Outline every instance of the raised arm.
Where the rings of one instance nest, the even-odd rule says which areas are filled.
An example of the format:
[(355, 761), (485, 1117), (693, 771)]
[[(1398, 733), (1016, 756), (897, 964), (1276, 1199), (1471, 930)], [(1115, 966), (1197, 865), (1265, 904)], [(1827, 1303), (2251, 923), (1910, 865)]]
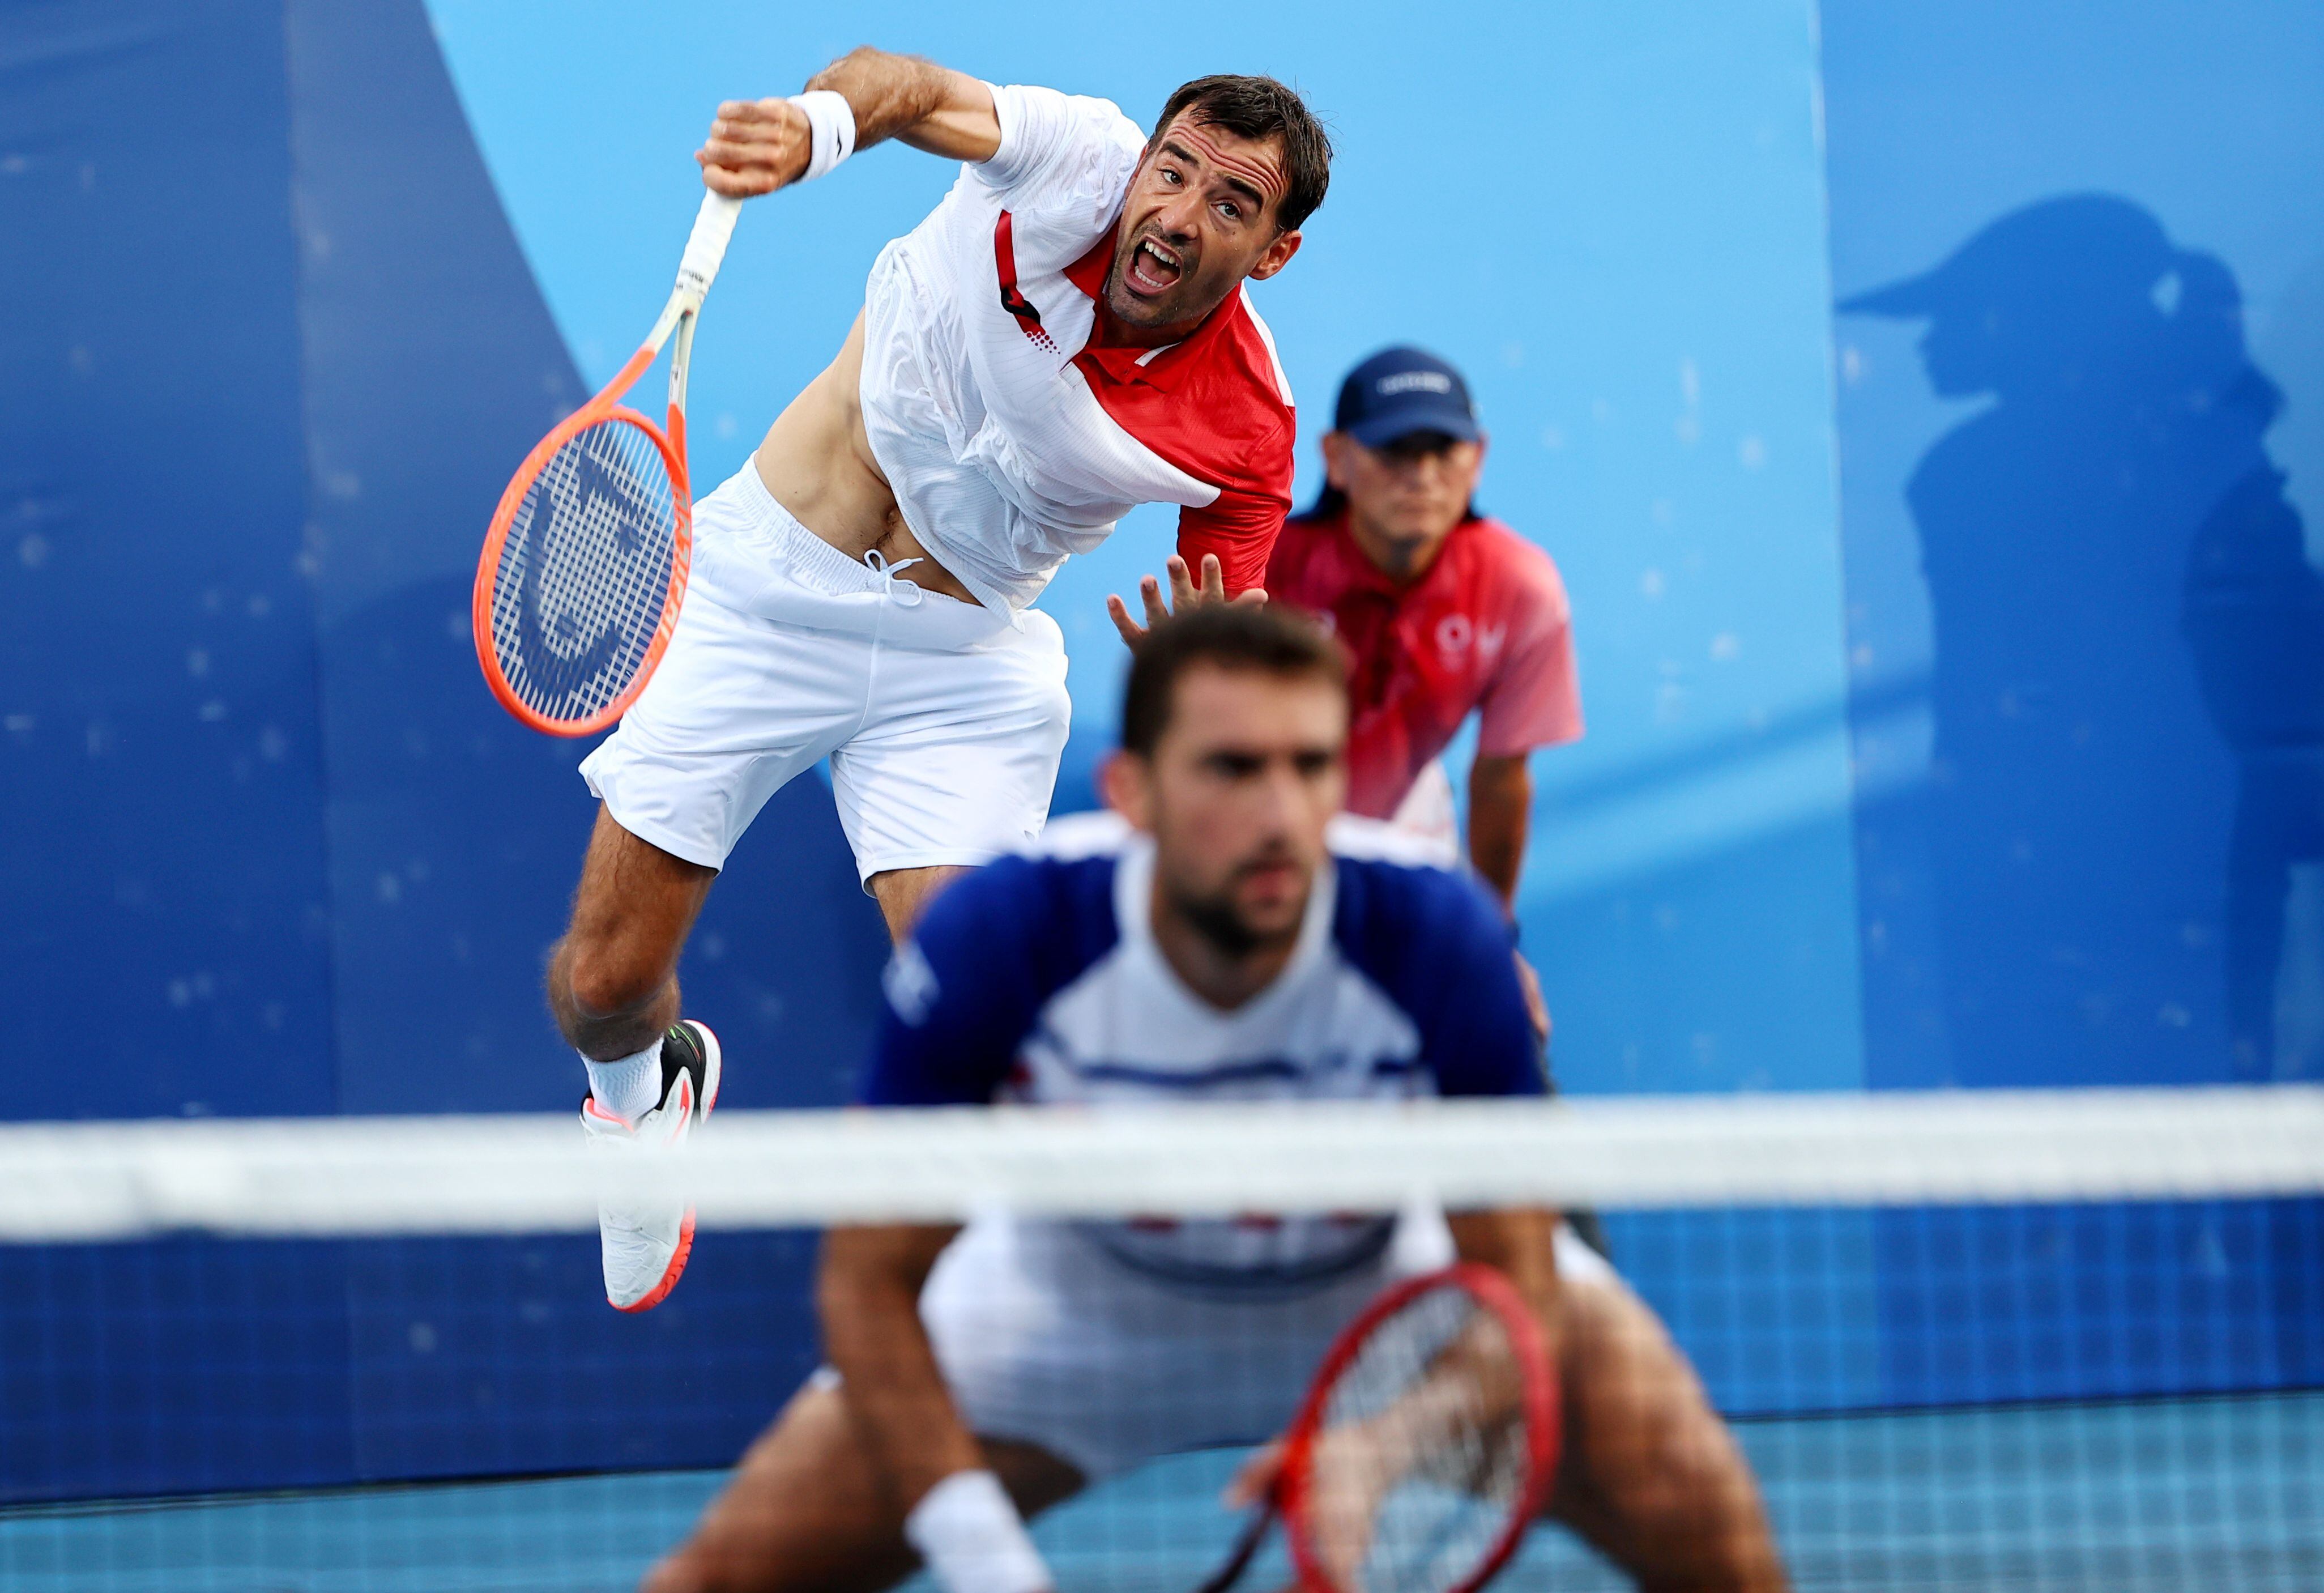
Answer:
[[(887, 53), (867, 47), (860, 47), (812, 77), (806, 88), (835, 92), (845, 99), (854, 119), (854, 150), (892, 138), (947, 159), (982, 162), (999, 151), (1001, 128), (991, 89), (984, 82), (921, 58)], [(722, 102), (705, 144), (696, 153), (707, 187), (728, 197), (745, 198), (770, 193), (804, 177), (812, 153), (810, 124), (807, 113), (786, 97)]]

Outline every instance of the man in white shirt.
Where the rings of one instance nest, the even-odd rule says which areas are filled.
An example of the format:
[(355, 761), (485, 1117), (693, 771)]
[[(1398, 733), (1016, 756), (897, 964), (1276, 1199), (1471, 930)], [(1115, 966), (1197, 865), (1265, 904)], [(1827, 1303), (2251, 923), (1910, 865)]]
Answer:
[[(1034, 838), (1043, 824), (1069, 718), (1062, 639), (1054, 621), (1027, 607), (1067, 555), (1094, 547), (1137, 503), (1181, 505), (1173, 585), (1182, 604), (1255, 591), (1287, 506), (1296, 428), (1286, 381), (1241, 284), (1283, 269), (1328, 183), (1329, 139), (1296, 93), (1268, 78), (1206, 77), (1172, 95), (1150, 139), (1110, 103), (1037, 88), (995, 87), (923, 60), (861, 49), (826, 69), (798, 97), (723, 105), (698, 158), (708, 187), (732, 196), (761, 195), (826, 171), (857, 148), (891, 137), (965, 164), (946, 199), (874, 263), (864, 307), (834, 361), (779, 415), (748, 466), (696, 506), (693, 578), (668, 653), (619, 729), (582, 766), (603, 806), (547, 987), (552, 1010), (591, 1075), (582, 1121), (595, 1144), (615, 1154), (677, 1144), (716, 1100), (721, 1057), (706, 1026), (680, 1020), (675, 967), (687, 933), (727, 852), (774, 791), (827, 755), (840, 816), (862, 879), (899, 936), (944, 877)], [(678, 1208), (605, 1213), (607, 1296), (621, 1310), (645, 1310), (674, 1285), (690, 1246), (690, 1218)]]

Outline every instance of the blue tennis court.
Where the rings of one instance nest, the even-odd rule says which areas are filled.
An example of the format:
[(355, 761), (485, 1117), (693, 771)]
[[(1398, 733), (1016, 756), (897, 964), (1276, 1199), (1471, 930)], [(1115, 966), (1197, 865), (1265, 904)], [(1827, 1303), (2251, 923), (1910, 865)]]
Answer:
[[(1903, 1590), (2212, 1590), (2216, 1593), (2287, 1593), (2324, 1584), (2324, 1393), (1759, 1421), (1740, 1426), (1799, 1588)], [(322, 1593), (626, 1593), (652, 1560), (687, 1530), (723, 1474), (685, 1471), (70, 1505), (0, 1515), (0, 1572), (14, 1593), (182, 1593), (189, 1589)], [(1062, 1589), (1191, 1589), (1216, 1564), (1236, 1525), (1214, 1503), (1237, 1455), (1215, 1451), (1174, 1459), (1095, 1491), (1046, 1517), (1036, 1531)], [(1538, 1530), (1498, 1587), (1592, 1590), (1628, 1585), (1561, 1530)], [(1250, 1572), (1251, 1588), (1279, 1587), (1285, 1569), (1278, 1548)]]

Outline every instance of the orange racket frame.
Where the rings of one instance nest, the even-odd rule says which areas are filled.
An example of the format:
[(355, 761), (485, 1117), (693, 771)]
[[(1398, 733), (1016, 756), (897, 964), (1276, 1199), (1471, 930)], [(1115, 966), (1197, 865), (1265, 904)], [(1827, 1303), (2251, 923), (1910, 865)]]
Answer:
[[(589, 735), (614, 725), (641, 692), (666, 652), (689, 579), (691, 558), (691, 498), (686, 445), (685, 398), (692, 340), (698, 311), (730, 239), (742, 201), (706, 193), (681, 263), (677, 285), (648, 338), (598, 394), (550, 431), (526, 456), (500, 498), (484, 538), (472, 594), (472, 633), (481, 669), (494, 697), (512, 717), (534, 730), (567, 738)], [(651, 440), (669, 475), (675, 523), (669, 586), (652, 637), (632, 681), (604, 707), (582, 719), (557, 719), (524, 702), (507, 678), (493, 644), (493, 614), (497, 572), (509, 532), (523, 502), (551, 458), (582, 431), (606, 422), (632, 425)], [(673, 338), (666, 429), (620, 402)]]
[(1517, 1288), (1499, 1272), (1480, 1264), (1463, 1262), (1394, 1283), (1373, 1300), (1332, 1344), (1287, 1433), (1279, 1483), (1281, 1511), (1300, 1587), (1306, 1593), (1354, 1593), (1333, 1581), (1313, 1542), (1305, 1499), (1315, 1444), (1332, 1391), (1375, 1329), (1422, 1293), (1442, 1287), (1460, 1288), (1500, 1322), (1521, 1369), (1527, 1455), (1526, 1485), (1498, 1538), (1464, 1579), (1445, 1593), (1477, 1593), (1502, 1569), (1546, 1501), (1561, 1448), (1561, 1398), (1543, 1331)]

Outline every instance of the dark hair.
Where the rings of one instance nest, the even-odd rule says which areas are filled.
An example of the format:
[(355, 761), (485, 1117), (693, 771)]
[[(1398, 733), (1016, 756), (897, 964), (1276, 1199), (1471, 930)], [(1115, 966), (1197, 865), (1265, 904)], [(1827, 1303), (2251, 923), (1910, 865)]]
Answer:
[(1125, 689), (1121, 741), (1125, 751), (1150, 757), (1168, 724), (1177, 680), (1191, 667), (1205, 662), (1228, 670), (1255, 671), (1279, 678), (1315, 677), (1344, 691), (1348, 657), (1339, 643), (1303, 613), (1270, 603), (1262, 606), (1207, 604), (1162, 621), (1151, 630), (1135, 652)]
[(1155, 127), (1156, 141), (1183, 111), (1193, 120), (1250, 140), (1280, 139), (1286, 170), (1286, 190), (1277, 204), (1277, 221), (1279, 231), (1297, 228), (1324, 201), (1333, 150), (1329, 134), (1296, 91), (1270, 77), (1215, 74), (1185, 83), (1169, 97)]

